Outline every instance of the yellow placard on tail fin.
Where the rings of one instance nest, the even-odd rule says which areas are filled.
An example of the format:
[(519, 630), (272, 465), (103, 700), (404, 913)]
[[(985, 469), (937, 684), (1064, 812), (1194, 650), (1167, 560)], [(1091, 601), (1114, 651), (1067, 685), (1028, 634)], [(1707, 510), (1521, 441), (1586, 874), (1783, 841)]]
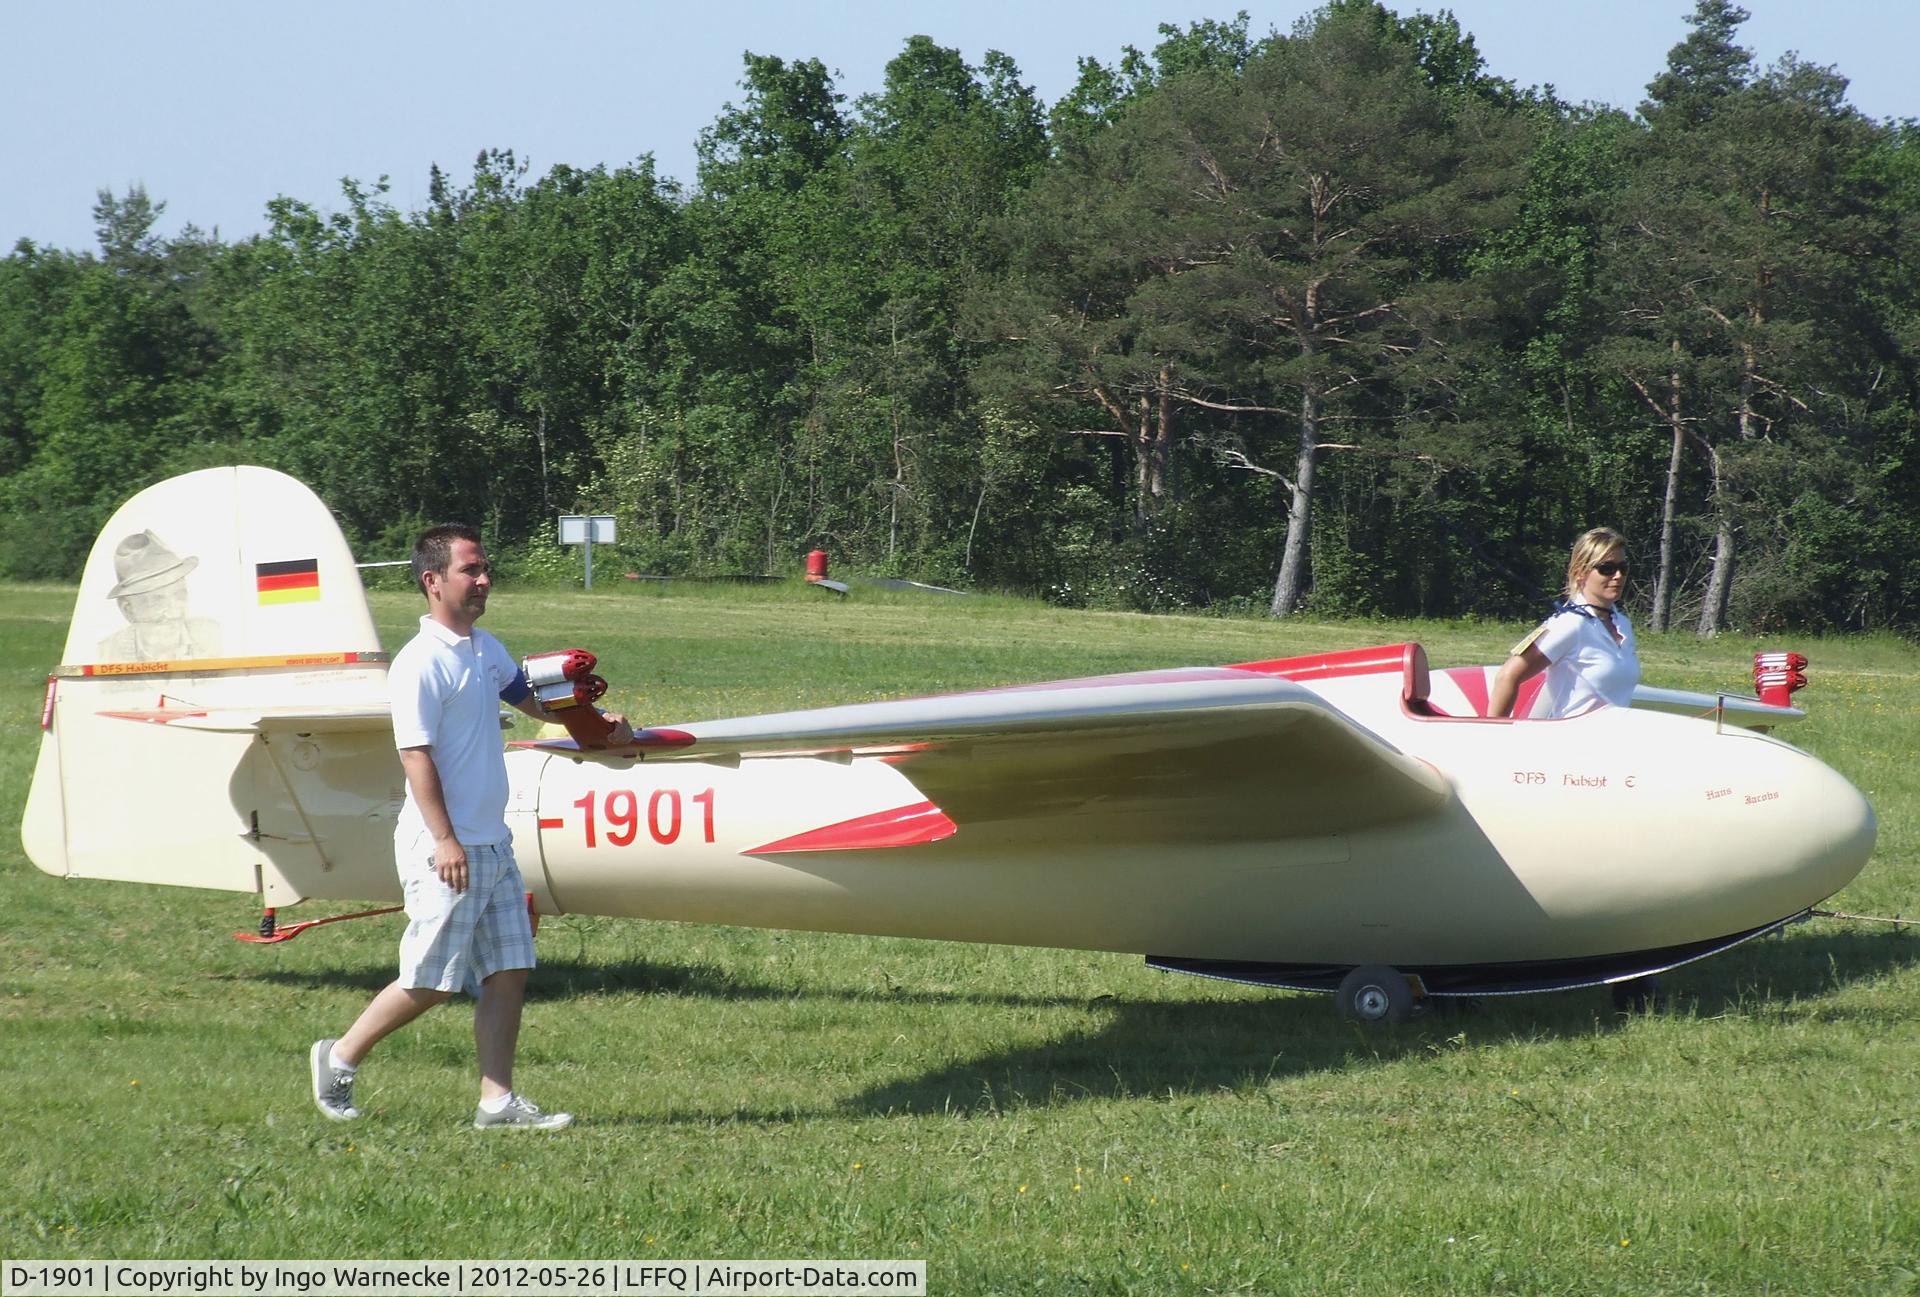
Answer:
[(390, 739), (376, 728), (226, 731), (171, 724), (129, 724), (124, 715), (151, 709), (329, 714), (386, 707), (385, 664), (353, 557), (330, 511), (303, 483), (265, 467), (226, 467), (175, 477), (139, 492), (114, 514), (95, 543), (83, 574), (22, 826), (22, 840), (36, 865), (53, 873), (257, 892), (282, 905), (303, 895), (370, 897), (392, 890), (389, 800), (397, 810), (400, 778)]

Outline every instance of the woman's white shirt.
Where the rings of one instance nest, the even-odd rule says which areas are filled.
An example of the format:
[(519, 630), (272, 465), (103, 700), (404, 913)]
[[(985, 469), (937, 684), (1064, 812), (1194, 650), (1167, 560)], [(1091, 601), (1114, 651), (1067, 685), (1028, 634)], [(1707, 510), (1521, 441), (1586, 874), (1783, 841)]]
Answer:
[[(1547, 718), (1577, 715), (1599, 704), (1628, 708), (1640, 676), (1633, 628), (1625, 612), (1615, 606), (1612, 620), (1621, 637), (1618, 641), (1598, 612), (1560, 611), (1548, 619), (1532, 646), (1550, 660), (1544, 688)], [(1590, 607), (1583, 598), (1572, 603)]]

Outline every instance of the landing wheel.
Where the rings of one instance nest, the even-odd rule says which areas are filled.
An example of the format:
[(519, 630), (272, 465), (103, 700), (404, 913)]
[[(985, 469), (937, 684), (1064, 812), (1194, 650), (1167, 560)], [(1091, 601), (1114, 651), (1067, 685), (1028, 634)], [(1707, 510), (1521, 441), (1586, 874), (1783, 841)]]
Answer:
[(1352, 1021), (1370, 1023), (1383, 1021), (1402, 1022), (1413, 1016), (1419, 1007), (1419, 1000), (1405, 975), (1388, 966), (1372, 965), (1357, 967), (1344, 978), (1336, 994), (1337, 1006), (1342, 1016)]

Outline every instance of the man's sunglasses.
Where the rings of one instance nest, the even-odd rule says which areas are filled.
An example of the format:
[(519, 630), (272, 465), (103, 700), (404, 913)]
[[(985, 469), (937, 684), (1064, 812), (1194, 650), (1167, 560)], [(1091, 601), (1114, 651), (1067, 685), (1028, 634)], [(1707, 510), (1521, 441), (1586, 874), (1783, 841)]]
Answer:
[(1593, 569), (1604, 576), (1609, 577), (1625, 572), (1629, 569), (1629, 564), (1624, 560), (1610, 560), (1594, 564)]

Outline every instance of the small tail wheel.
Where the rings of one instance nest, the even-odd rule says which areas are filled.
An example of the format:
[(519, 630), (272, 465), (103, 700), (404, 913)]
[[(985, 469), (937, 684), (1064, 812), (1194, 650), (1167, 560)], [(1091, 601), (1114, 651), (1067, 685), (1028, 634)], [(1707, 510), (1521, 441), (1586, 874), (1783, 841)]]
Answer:
[(1407, 1021), (1417, 1011), (1419, 1000), (1406, 976), (1392, 967), (1381, 965), (1368, 965), (1356, 968), (1344, 978), (1336, 994), (1337, 1006), (1342, 1016), (1352, 1021), (1366, 1023)]

